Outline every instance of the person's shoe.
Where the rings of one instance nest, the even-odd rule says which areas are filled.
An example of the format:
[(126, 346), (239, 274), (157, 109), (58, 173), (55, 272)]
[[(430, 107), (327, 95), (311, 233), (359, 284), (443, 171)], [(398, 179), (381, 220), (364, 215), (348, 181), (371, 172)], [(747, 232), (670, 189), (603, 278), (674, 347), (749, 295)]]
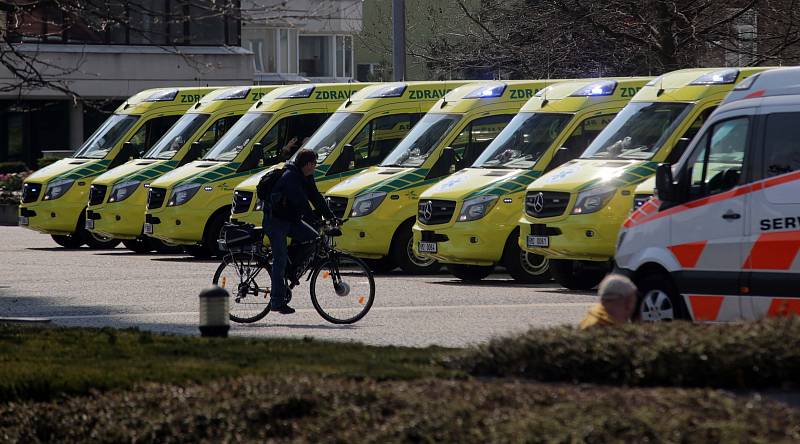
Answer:
[(277, 307), (270, 306), (270, 311), (275, 312), (281, 314), (292, 314), (296, 312), (296, 310), (291, 307), (287, 304), (284, 304), (284, 305)]

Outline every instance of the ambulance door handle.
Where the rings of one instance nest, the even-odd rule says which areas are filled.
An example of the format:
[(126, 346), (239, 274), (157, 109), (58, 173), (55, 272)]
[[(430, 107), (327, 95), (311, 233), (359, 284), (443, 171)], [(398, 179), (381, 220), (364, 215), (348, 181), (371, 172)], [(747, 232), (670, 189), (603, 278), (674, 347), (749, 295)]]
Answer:
[(728, 220), (734, 220), (739, 219), (741, 218), (741, 214), (734, 212), (730, 210), (721, 216), (723, 217), (721, 218)]

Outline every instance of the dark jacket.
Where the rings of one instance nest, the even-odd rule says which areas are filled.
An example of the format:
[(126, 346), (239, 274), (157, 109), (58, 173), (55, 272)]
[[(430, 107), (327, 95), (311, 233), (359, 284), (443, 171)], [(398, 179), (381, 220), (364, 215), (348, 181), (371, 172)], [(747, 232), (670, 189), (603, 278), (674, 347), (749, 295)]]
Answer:
[(327, 219), (333, 219), (334, 217), (326, 201), (318, 190), (313, 176), (304, 176), (299, 168), (291, 163), (287, 163), (283, 174), (274, 186), (271, 195), (271, 216), (290, 222), (299, 222), (303, 217), (310, 221), (315, 219), (310, 203)]

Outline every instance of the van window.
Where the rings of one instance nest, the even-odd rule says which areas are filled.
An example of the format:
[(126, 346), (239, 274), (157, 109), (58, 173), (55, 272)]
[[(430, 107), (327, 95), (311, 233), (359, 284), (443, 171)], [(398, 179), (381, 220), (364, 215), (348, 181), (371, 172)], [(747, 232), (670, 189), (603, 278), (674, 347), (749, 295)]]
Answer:
[(678, 161), (691, 141), (699, 131), (710, 115), (717, 107), (713, 106), (701, 112), (690, 126), (679, 139), (674, 146), (665, 160), (666, 163), (674, 163)]
[(319, 113), (317, 114), (303, 114), (286, 117), (277, 122), (260, 141), (262, 148), (262, 158), (264, 161), (264, 165), (272, 165), (287, 160), (292, 157), (304, 142), (323, 124), (331, 114)]
[(241, 115), (229, 116), (221, 118), (216, 121), (211, 125), (207, 129), (200, 137), (197, 141), (200, 143), (201, 149), (200, 157), (204, 156), (213, 145), (222, 138), (222, 137), (239, 119)]
[(510, 121), (514, 116), (510, 114), (504, 114), (484, 117), (474, 120), (468, 124), (450, 145), (455, 150), (456, 166), (457, 171), (473, 164), (478, 157)]
[(800, 112), (780, 113), (770, 114), (766, 121), (764, 149), (764, 171), (763, 177), (771, 177), (788, 173), (794, 171), (800, 170)]
[(354, 147), (355, 159), (355, 166), (359, 168), (377, 165), (388, 155), (407, 134), (422, 115), (421, 114), (401, 114), (378, 117), (366, 124), (350, 143)]
[(554, 155), (551, 161), (547, 166), (547, 170), (551, 170), (570, 160), (574, 159), (581, 155), (598, 135), (614, 118), (615, 114), (608, 114), (606, 115), (595, 116), (586, 119), (577, 127)]
[(573, 114), (524, 112), (517, 114), (499, 135), (492, 142), (474, 163), (472, 167), (495, 168), (518, 168), (523, 169), (532, 168), (539, 159), (559, 136), (565, 127), (573, 118)]
[(131, 138), (129, 141), (132, 144), (139, 156), (143, 154), (161, 138), (177, 121), (182, 115), (172, 115), (153, 118), (143, 124)]
[(687, 172), (691, 178), (689, 194), (691, 199), (695, 199), (724, 192), (740, 184), (742, 177), (742, 169), (747, 142), (749, 118), (743, 117), (720, 122), (713, 126), (708, 132), (704, 134), (689, 162), (691, 170)]

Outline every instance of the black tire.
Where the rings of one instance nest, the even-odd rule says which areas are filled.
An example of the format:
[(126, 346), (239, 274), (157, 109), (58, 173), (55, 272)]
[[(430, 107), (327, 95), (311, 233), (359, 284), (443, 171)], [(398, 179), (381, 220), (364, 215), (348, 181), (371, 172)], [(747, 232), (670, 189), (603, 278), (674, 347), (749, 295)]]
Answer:
[(160, 239), (150, 238), (150, 241), (153, 246), (155, 251), (159, 253), (166, 254), (175, 254), (183, 252), (184, 250), (182, 246), (175, 244), (168, 244), (161, 240)]
[(195, 258), (200, 259), (206, 259), (211, 257), (211, 252), (203, 245), (185, 245), (181, 247), (185, 253)]
[(521, 283), (530, 284), (538, 284), (551, 281), (550, 262), (546, 257), (532, 253), (523, 251), (519, 246), (517, 240), (518, 234), (513, 234), (509, 238), (504, 249), (503, 260), (503, 264), (514, 280)]
[[(271, 271), (268, 263), (264, 266), (250, 254), (244, 253), (236, 253), (232, 255), (227, 255), (223, 258), (214, 275), (212, 283), (226, 289), (230, 295), (229, 304), (229, 319), (234, 322), (241, 323), (252, 323), (263, 319), (270, 311), (269, 301), (271, 285)], [(236, 270), (236, 264), (243, 265), (257, 274), (255, 279), (243, 285)], [(228, 275), (233, 280), (237, 280), (234, 287), (228, 280)], [(247, 298), (254, 298), (257, 302), (251, 304)], [(263, 300), (260, 296), (263, 292)]]
[(390, 259), (406, 273), (417, 275), (433, 274), (437, 272), (441, 269), (441, 264), (435, 260), (421, 257), (415, 254), (413, 250), (413, 236), (411, 223), (405, 223), (399, 227), (394, 236), (390, 251)]
[(83, 245), (83, 241), (77, 236), (73, 235), (51, 235), (51, 238), (60, 246), (67, 249), (75, 249), (79, 248)]
[(452, 275), (461, 280), (467, 282), (478, 282), (487, 277), (494, 271), (494, 267), (492, 266), (467, 265), (459, 264), (446, 264), (446, 268)]
[(221, 211), (212, 217), (206, 228), (203, 241), (203, 246), (210, 256), (219, 258), (223, 257), (226, 253), (224, 250), (220, 249), (218, 242), (223, 226), (229, 219), (230, 215), (230, 211)]
[(153, 249), (152, 243), (149, 238), (142, 236), (135, 239), (130, 239), (122, 240), (122, 244), (128, 249), (135, 253), (140, 254), (145, 254), (151, 252)]
[(398, 267), (389, 257), (385, 257), (380, 259), (363, 259), (363, 260), (373, 273), (387, 273), (392, 271)]
[(633, 317), (643, 322), (660, 322), (685, 319), (689, 318), (688, 311), (676, 286), (665, 272), (652, 272), (644, 275), (636, 281), (639, 294), (636, 311)]
[[(358, 258), (344, 253), (335, 253), (312, 272), (310, 283), (310, 293), (313, 306), (323, 319), (334, 324), (352, 324), (363, 318), (369, 311), (374, 301), (375, 293), (375, 286), (373, 274), (364, 262)], [(345, 311), (349, 314), (344, 317), (338, 317), (333, 315)], [(320, 282), (330, 280), (332, 285), (324, 285)], [(332, 313), (327, 310), (333, 305)], [(338, 285), (337, 279), (342, 279)], [(342, 270), (353, 270), (348, 272)]]
[(103, 236), (84, 230), (83, 233), (84, 242), (88, 245), (90, 249), (101, 250), (112, 249), (119, 245), (121, 241), (118, 239)]
[(560, 260), (550, 260), (550, 271), (553, 278), (556, 282), (565, 288), (572, 290), (590, 290), (597, 286), (609, 270), (605, 263), (586, 261)]

